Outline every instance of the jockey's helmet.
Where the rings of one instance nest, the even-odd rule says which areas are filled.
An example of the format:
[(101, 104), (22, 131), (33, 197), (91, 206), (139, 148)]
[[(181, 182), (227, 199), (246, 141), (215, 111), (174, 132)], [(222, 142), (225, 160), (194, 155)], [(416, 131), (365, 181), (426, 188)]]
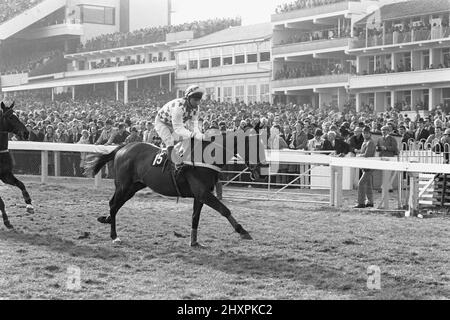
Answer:
[(191, 85), (186, 89), (184, 93), (184, 97), (187, 99), (191, 97), (201, 99), (205, 93), (205, 90), (199, 86), (197, 85)]

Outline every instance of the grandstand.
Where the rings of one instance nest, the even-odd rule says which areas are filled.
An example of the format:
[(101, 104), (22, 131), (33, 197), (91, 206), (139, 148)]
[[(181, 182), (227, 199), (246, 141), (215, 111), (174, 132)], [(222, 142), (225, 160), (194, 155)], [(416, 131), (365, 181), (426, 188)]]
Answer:
[[(413, 1), (390, 4), (382, 7), (380, 11), (358, 21), (355, 25), (355, 32), (349, 52), (357, 57), (356, 64), (356, 75), (350, 79), (350, 89), (356, 96), (357, 111), (369, 106), (376, 112), (382, 112), (390, 108), (408, 114), (415, 114), (419, 112), (423, 117), (440, 104), (448, 111), (450, 107), (450, 32), (449, 22), (450, 8), (448, 0), (425, 1)], [(375, 24), (371, 24), (376, 13), (379, 21)]]
[(205, 87), (210, 99), (228, 103), (238, 103), (271, 102), (270, 90), (271, 52), (271, 25), (267, 23), (253, 25), (232, 27), (180, 45), (174, 48), (175, 57), (177, 62), (176, 81), (177, 90), (179, 94), (193, 81)]
[(174, 82), (175, 62), (171, 48), (188, 41), (231, 26), (241, 25), (240, 19), (213, 19), (171, 26), (154, 26), (149, 20), (149, 27), (133, 31), (129, 31), (130, 19), (128, 15), (131, 3), (127, 0), (106, 0), (96, 1), (94, 6), (90, 1), (58, 0), (47, 0), (31, 2), (27, 4), (19, 0), (14, 0), (14, 4), (8, 3), (8, 8), (18, 8), (3, 16), (4, 23), (0, 24), (0, 85), (4, 93), (34, 90), (44, 90), (50, 93), (51, 97), (63, 93), (71, 95), (74, 100), (78, 91), (94, 90), (100, 86), (108, 86), (112, 97), (129, 102), (129, 89), (142, 89), (142, 83), (154, 83), (171, 91)]

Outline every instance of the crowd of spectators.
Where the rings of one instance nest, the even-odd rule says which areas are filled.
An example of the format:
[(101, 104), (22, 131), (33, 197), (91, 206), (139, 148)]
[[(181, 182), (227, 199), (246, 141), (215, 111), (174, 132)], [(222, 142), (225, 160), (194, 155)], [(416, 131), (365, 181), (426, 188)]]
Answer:
[(395, 25), (391, 23), (380, 22), (373, 25), (359, 25), (354, 28), (354, 36), (360, 40), (366, 40), (366, 31), (367, 33), (368, 46), (381, 45), (383, 44), (383, 34), (385, 35), (384, 44), (392, 44), (436, 39), (450, 36), (449, 24), (448, 20), (444, 19), (438, 24), (435, 22), (431, 23), (428, 21), (422, 21), (414, 23), (406, 22), (402, 24), (397, 24)]
[(345, 1), (346, 0), (296, 0), (296, 1), (289, 3), (287, 3), (277, 6), (275, 13), (278, 14), (296, 10), (303, 9), (311, 8), (326, 5)]
[[(130, 65), (143, 64), (148, 63), (145, 58), (143, 59), (138, 60), (133, 58), (127, 57), (123, 60), (118, 61), (110, 60), (101, 60), (100, 62), (92, 64), (92, 69), (100, 69), (104, 68), (117, 67)], [(157, 62), (167, 61), (166, 57), (153, 57), (152, 61), (148, 61), (152, 63)]]
[(294, 65), (283, 64), (283, 68), (275, 72), (274, 80), (300, 78), (317, 76), (330, 75), (334, 75), (352, 73), (356, 71), (353, 65), (346, 62), (323, 61), (319, 61), (315, 62), (306, 62)]
[(315, 41), (322, 40), (329, 40), (341, 38), (349, 38), (351, 35), (351, 31), (350, 24), (345, 25), (347, 26), (342, 27), (339, 31), (337, 27), (331, 29), (308, 32), (300, 32), (296, 34), (291, 36), (286, 40), (281, 40), (280, 45), (295, 43)]
[(185, 31), (194, 31), (194, 38), (198, 38), (227, 28), (233, 26), (241, 26), (241, 18), (229, 18), (217, 19), (219, 18), (202, 21), (197, 21), (176, 25), (164, 26), (141, 29), (129, 32), (120, 32), (102, 35), (87, 41), (84, 45), (81, 44), (77, 51), (79, 52), (83, 52), (123, 47), (156, 42), (162, 42), (166, 41), (166, 34), (171, 33)]
[(0, 0), (0, 24), (13, 18), (24, 11), (33, 7), (44, 0)]
[[(383, 127), (389, 126), (389, 134), (397, 136), (404, 142), (417, 141), (435, 144), (441, 141), (446, 129), (450, 129), (450, 105), (439, 105), (425, 118), (411, 117), (395, 110), (377, 114), (370, 110), (364, 109), (357, 113), (353, 104), (349, 102), (343, 111), (339, 111), (336, 106), (330, 105), (316, 108), (309, 104), (255, 103), (248, 104), (240, 103), (228, 103), (206, 100), (201, 105), (200, 126), (204, 132), (211, 129), (226, 131), (242, 131), (253, 130), (260, 133), (265, 130), (268, 137), (267, 144), (268, 148), (278, 149), (283, 148), (314, 151), (327, 151), (341, 155), (355, 152), (363, 141), (359, 134), (363, 127), (369, 127), (372, 133), (380, 135)], [(51, 101), (49, 96), (42, 93), (23, 93), (14, 97), (20, 119), (25, 123), (30, 133), (29, 141), (36, 141), (112, 145), (140, 141), (161, 145), (161, 141), (152, 126), (158, 109), (167, 102), (174, 98), (174, 93), (163, 89), (153, 90), (141, 89), (133, 91), (130, 95), (130, 103), (126, 104), (106, 97), (109, 92), (97, 92), (91, 95), (87, 94), (74, 102), (69, 98), (70, 94), (57, 95), (55, 101)], [(83, 155), (80, 161), (79, 155), (69, 167), (75, 175), (81, 174)]]
[(58, 50), (53, 50), (49, 51), (28, 53), (30, 52), (20, 53), (13, 55), (0, 55), (0, 74), (13, 74), (28, 73), (44, 65), (50, 61), (55, 57), (59, 55), (62, 55), (62, 51)]

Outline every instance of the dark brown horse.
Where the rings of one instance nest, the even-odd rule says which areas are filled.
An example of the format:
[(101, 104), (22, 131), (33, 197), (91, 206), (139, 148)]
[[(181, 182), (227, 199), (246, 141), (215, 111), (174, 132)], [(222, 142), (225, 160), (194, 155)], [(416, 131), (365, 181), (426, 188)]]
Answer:
[[(24, 184), (15, 177), (12, 172), (13, 168), (13, 162), (8, 149), (8, 133), (14, 133), (22, 140), (28, 140), (28, 131), (24, 124), (20, 121), (13, 111), (14, 103), (9, 107), (6, 107), (4, 103), (1, 101), (0, 118), (0, 180), (7, 184), (18, 187), (22, 192), (23, 197), (27, 206), (27, 212), (32, 213), (34, 212), (30, 196), (25, 187)], [(5, 204), (0, 196), (0, 211), (1, 211), (4, 224), (8, 229), (12, 229), (13, 227), (9, 221), (8, 217), (5, 210)]]
[(165, 196), (194, 198), (192, 219), (191, 246), (200, 246), (197, 240), (197, 231), (202, 208), (205, 204), (214, 209), (227, 218), (234, 229), (244, 239), (252, 239), (250, 235), (235, 219), (228, 208), (212, 194), (213, 190), (217, 182), (220, 169), (235, 156), (242, 156), (253, 177), (258, 178), (261, 174), (261, 168), (268, 166), (265, 162), (265, 152), (259, 135), (240, 137), (233, 132), (213, 137), (209, 141), (185, 141), (183, 148), (183, 161), (192, 165), (186, 165), (177, 177), (173, 176), (171, 168), (165, 168), (163, 154), (160, 148), (150, 144), (142, 143), (134, 143), (118, 147), (111, 153), (97, 156), (91, 161), (87, 161), (86, 172), (95, 176), (107, 162), (114, 160), (115, 182), (115, 193), (109, 203), (110, 207), (110, 215), (106, 217), (99, 217), (98, 222), (111, 224), (111, 237), (114, 243), (120, 242), (116, 232), (116, 215), (119, 209), (140, 190), (149, 187), (154, 191)]

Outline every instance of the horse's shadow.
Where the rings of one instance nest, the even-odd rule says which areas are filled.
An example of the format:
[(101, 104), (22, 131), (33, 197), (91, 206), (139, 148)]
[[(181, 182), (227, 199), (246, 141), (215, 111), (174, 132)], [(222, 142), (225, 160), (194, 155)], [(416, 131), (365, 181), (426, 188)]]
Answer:
[(290, 258), (279, 255), (273, 255), (257, 256), (231, 252), (222, 251), (217, 254), (205, 251), (198, 251), (190, 255), (182, 255), (181, 259), (190, 264), (205, 266), (228, 274), (232, 274), (244, 279), (237, 282), (247, 282), (252, 278), (295, 281), (307, 285), (313, 286), (317, 289), (330, 291), (335, 290), (340, 292), (345, 291), (349, 294), (353, 294), (357, 291), (361, 291), (365, 289), (366, 280), (356, 274), (351, 275), (341, 270), (323, 266), (318, 264), (311, 260), (299, 258)]
[(11, 241), (22, 244), (27, 244), (30, 246), (44, 246), (48, 249), (55, 252), (74, 257), (92, 258), (106, 260), (116, 260), (114, 259), (125, 257), (125, 254), (116, 248), (112, 248), (97, 246), (90, 246), (76, 243), (70, 240), (66, 240), (50, 234), (45, 234), (27, 233), (16, 229), (7, 231), (0, 230), (0, 240)]

